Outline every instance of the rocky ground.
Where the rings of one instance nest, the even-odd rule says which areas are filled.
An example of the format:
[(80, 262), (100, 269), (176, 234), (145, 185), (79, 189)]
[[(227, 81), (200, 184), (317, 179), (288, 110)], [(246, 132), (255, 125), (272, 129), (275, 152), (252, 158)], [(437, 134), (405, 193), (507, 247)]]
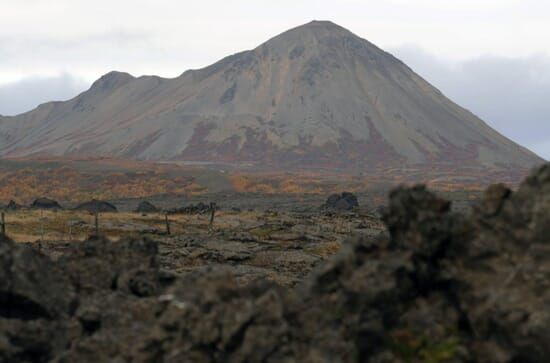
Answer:
[[(199, 207), (201, 203), (183, 207), (185, 214), (168, 214), (170, 232), (168, 236), (164, 213), (100, 213), (98, 223), (100, 234), (114, 242), (131, 238), (150, 238), (157, 243), (159, 268), (177, 274), (184, 274), (204, 266), (221, 265), (232, 270), (237, 279), (244, 283), (259, 279), (266, 279), (286, 287), (295, 286), (315, 267), (339, 250), (350, 234), (375, 235), (385, 232), (385, 227), (378, 217), (357, 209), (345, 211), (316, 207), (307, 208), (303, 212), (302, 207), (274, 210), (242, 210), (238, 208), (216, 210), (214, 222), (210, 225), (210, 210)], [(88, 213), (73, 210), (55, 211), (31, 210), (8, 211), (6, 219), (8, 235), (17, 242), (23, 244), (27, 243), (55, 261), (79, 246), (91, 235), (95, 234), (94, 216)]]
[[(222, 266), (233, 274), (238, 282), (244, 284), (260, 279), (265, 279), (286, 287), (296, 286), (315, 267), (339, 250), (350, 234), (375, 235), (386, 232), (381, 221), (372, 216), (353, 212), (318, 212), (314, 214), (301, 214), (274, 212), (257, 213), (253, 212), (220, 212), (213, 227), (209, 229), (207, 215), (170, 215), (171, 235), (167, 235), (163, 226), (150, 216), (144, 217), (145, 221), (127, 221), (132, 215), (124, 214), (107, 216), (102, 222), (102, 228), (111, 234), (116, 233), (120, 241), (115, 243), (123, 243), (127, 235), (137, 238), (148, 238), (154, 240), (158, 250), (156, 259), (160, 268), (173, 274), (185, 274), (206, 266)], [(83, 245), (84, 242), (63, 240), (47, 240), (29, 244), (54, 260), (62, 258), (70, 251)], [(93, 229), (91, 224), (80, 227), (92, 233)]]
[[(7, 239), (0, 242), (0, 362), (371, 362), (375, 363), (440, 362), (548, 363), (550, 332), (550, 165), (535, 170), (514, 193), (502, 185), (490, 186), (477, 206), (468, 214), (455, 213), (449, 202), (421, 187), (394, 189), (383, 218), (388, 234), (373, 220), (352, 213), (296, 214), (264, 213), (253, 228), (220, 228), (211, 232), (202, 227), (177, 236), (139, 235), (114, 242), (100, 237), (76, 243), (53, 241), (39, 245), (15, 243)], [(333, 237), (348, 235), (342, 247)]]

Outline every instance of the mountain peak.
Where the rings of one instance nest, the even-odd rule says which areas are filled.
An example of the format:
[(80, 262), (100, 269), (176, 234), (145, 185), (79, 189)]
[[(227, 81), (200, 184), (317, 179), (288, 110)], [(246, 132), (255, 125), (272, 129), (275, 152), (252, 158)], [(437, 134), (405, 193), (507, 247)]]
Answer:
[(286, 53), (290, 53), (293, 59), (297, 59), (296, 54), (302, 54), (302, 50), (306, 50), (306, 58), (317, 57), (322, 62), (327, 60), (321, 58), (325, 55), (339, 55), (347, 57), (360, 53), (365, 54), (368, 52), (377, 52), (378, 48), (366, 40), (361, 38), (345, 28), (330, 21), (323, 21), (315, 20), (308, 23), (298, 26), (280, 34), (269, 40), (256, 49), (260, 51), (260, 53), (265, 52), (266, 48), (277, 54), (282, 55)]
[(334, 22), (327, 20), (312, 20), (312, 21), (301, 26), (304, 27), (316, 27), (335, 28), (343, 28), (337, 24), (334, 23)]
[(296, 27), (289, 30), (281, 34), (280, 36), (291, 34), (313, 34), (318, 37), (329, 36), (355, 36), (353, 33), (341, 26), (330, 21), (324, 20), (313, 20), (313, 21)]
[[(371, 45), (370, 43), (362, 39), (341, 26), (329, 21), (323, 21), (315, 20), (286, 31), (270, 39), (258, 47), (254, 50), (259, 57), (264, 57), (269, 54), (277, 59), (282, 59), (288, 56), (291, 61), (310, 60), (317, 59), (320, 63), (324, 63), (328, 60), (324, 55), (339, 55), (346, 57), (361, 49), (363, 50)], [(349, 52), (345, 49), (351, 45), (357, 50)]]
[(131, 75), (129, 73), (116, 71), (111, 71), (102, 76), (98, 80), (93, 83), (91, 89), (100, 90), (112, 90), (124, 85), (135, 78)]

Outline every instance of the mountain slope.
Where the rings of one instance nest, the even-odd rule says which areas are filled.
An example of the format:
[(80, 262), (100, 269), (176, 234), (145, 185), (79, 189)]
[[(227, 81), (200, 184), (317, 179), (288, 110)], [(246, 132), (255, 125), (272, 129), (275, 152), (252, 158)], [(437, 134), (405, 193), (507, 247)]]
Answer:
[(279, 35), (253, 50), (235, 54), (201, 70), (191, 70), (174, 79), (151, 77), (135, 78), (125, 73), (111, 72), (94, 83), (90, 89), (70, 101), (45, 104), (30, 112), (14, 117), (0, 118), (0, 156), (52, 155), (109, 156), (153, 160), (175, 160), (244, 163), (276, 167), (376, 168), (381, 166), (443, 163), (449, 165), (528, 167), (541, 162), (540, 158), (497, 133), (475, 116), (449, 100), (400, 61), (367, 41), (330, 22), (312, 22)]

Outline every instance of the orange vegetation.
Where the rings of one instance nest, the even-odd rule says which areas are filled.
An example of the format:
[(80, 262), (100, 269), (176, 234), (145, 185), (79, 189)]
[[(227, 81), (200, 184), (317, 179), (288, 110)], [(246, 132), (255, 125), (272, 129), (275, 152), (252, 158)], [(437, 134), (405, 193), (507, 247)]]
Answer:
[(370, 171), (356, 172), (334, 171), (314, 172), (308, 171), (291, 173), (283, 171), (271, 172), (247, 171), (236, 169), (228, 174), (215, 168), (207, 169), (172, 164), (152, 163), (136, 161), (112, 160), (4, 160), (0, 160), (0, 203), (13, 199), (19, 203), (27, 204), (35, 198), (45, 196), (61, 201), (78, 202), (94, 198), (110, 200), (114, 199), (148, 197), (154, 195), (191, 195), (231, 190), (244, 193), (289, 194), (326, 194), (344, 191), (357, 192), (367, 191), (374, 198), (379, 198), (380, 202), (384, 200), (389, 189), (399, 184), (426, 183), (430, 188), (442, 191), (479, 191), (495, 181), (506, 183), (513, 186), (525, 176), (523, 171), (494, 171), (465, 168), (461, 170), (438, 167), (427, 169), (408, 167), (380, 169)]
[(306, 193), (321, 194), (334, 192), (344, 188), (350, 191), (363, 190), (367, 187), (364, 181), (355, 181), (350, 177), (342, 177), (336, 182), (325, 176), (311, 173), (297, 174), (234, 174), (229, 177), (234, 190), (238, 192), (247, 192), (273, 194), (277, 193), (284, 194), (301, 194)]
[(36, 197), (45, 196), (59, 200), (75, 201), (75, 202), (87, 200), (94, 198), (101, 199), (114, 199), (123, 197), (130, 198), (164, 194), (193, 194), (203, 192), (205, 188), (199, 185), (190, 177), (174, 175), (160, 171), (153, 170), (132, 172), (128, 171), (93, 171), (85, 172), (69, 167), (59, 168), (40, 168), (34, 169), (28, 168), (13, 170), (0, 170), (0, 195), (2, 200), (13, 199), (21, 203), (27, 203)]

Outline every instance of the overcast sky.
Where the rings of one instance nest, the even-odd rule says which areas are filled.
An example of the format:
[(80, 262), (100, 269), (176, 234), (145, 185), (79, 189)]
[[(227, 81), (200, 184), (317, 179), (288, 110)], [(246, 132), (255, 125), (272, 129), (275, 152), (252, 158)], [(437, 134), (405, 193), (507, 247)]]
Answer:
[(254, 47), (280, 32), (315, 19), (333, 21), (396, 55), (452, 99), (480, 116), (493, 127), (548, 159), (550, 155), (550, 1), (546, 0), (316, 0), (239, 1), (225, 0), (180, 1), (174, 0), (0, 0), (0, 114), (9, 115), (26, 111), (45, 101), (67, 99), (86, 89), (92, 81), (111, 70), (127, 71), (134, 75), (153, 74), (172, 78), (191, 68), (201, 68), (229, 54)]

